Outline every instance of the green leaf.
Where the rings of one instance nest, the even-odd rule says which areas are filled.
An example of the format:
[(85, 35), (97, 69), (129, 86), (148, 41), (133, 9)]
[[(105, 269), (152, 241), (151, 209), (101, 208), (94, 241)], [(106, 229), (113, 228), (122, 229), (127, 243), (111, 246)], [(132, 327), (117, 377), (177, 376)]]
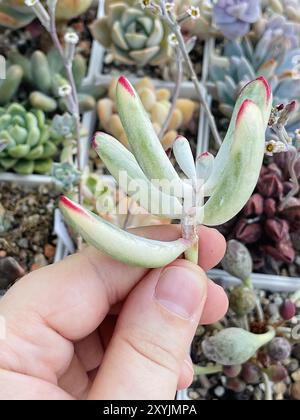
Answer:
[(132, 86), (124, 76), (121, 76), (118, 81), (116, 98), (119, 115), (125, 131), (133, 153), (141, 168), (150, 181), (154, 179), (174, 181), (175, 180), (180, 181), (179, 177), (167, 156), (155, 132), (148, 115), (144, 109), (138, 95)]
[(203, 223), (210, 226), (223, 224), (236, 215), (245, 205), (254, 190), (258, 180), (263, 160), (265, 147), (265, 127), (260, 110), (252, 101), (248, 99), (242, 105), (236, 120), (236, 127), (233, 135), (233, 139), (226, 164), (221, 173), (218, 181), (210, 198), (204, 206), (204, 219)]
[(92, 213), (85, 210), (77, 204), (65, 197), (61, 197), (60, 202), (60, 208), (64, 217), (68, 224), (72, 226), (74, 230), (81, 234), (85, 241), (96, 248), (115, 259), (134, 266), (140, 266), (148, 268), (155, 268), (164, 266), (170, 263), (180, 256), (191, 244), (190, 242), (182, 239), (170, 242), (155, 241), (137, 236), (122, 230), (116, 226), (97, 216)]
[[(94, 138), (93, 143), (94, 148), (109, 171), (119, 184), (120, 188), (135, 199), (142, 207), (152, 214), (176, 218), (182, 217), (182, 206), (177, 198), (171, 196), (163, 193), (159, 189), (152, 185), (141, 169), (132, 153), (117, 140), (111, 136), (104, 133), (97, 133)], [(124, 175), (126, 172), (126, 178)]]
[(185, 175), (190, 179), (195, 179), (196, 175), (195, 165), (193, 156), (189, 142), (186, 138), (182, 136), (178, 136), (175, 141), (173, 147), (173, 152), (177, 162)]
[(230, 152), (234, 138), (234, 134), (236, 127), (237, 116), (244, 101), (248, 99), (257, 105), (262, 115), (262, 119), (264, 130), (266, 129), (270, 115), (272, 104), (272, 93), (270, 88), (265, 79), (261, 77), (245, 86), (237, 100), (227, 134), (215, 159), (213, 171), (205, 186), (205, 196), (211, 196), (218, 182), (222, 177), (222, 173), (230, 158)]

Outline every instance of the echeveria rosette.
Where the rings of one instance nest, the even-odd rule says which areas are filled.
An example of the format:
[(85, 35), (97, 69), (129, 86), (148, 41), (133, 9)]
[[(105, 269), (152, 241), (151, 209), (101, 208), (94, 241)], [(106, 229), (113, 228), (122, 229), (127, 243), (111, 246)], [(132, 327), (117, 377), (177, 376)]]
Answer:
[(46, 174), (51, 172), (52, 164), (52, 157), (56, 154), (57, 150), (56, 142), (60, 140), (51, 132), (50, 127), (46, 120), (44, 113), (40, 110), (34, 110), (28, 111), (21, 105), (14, 103), (5, 108), (0, 108), (0, 139), (6, 140), (7, 144), (4, 150), (0, 153), (0, 171), (13, 171), (24, 175), (28, 175), (34, 173)]
[[(293, 24), (285, 19), (283, 16), (275, 16), (270, 20), (266, 26), (266, 30), (256, 44), (248, 42), (229, 41), (225, 43), (224, 53), (222, 57), (218, 55), (213, 55), (211, 59), (210, 77), (211, 81), (207, 85), (214, 98), (219, 104), (219, 108), (223, 115), (230, 118), (233, 110), (238, 93), (243, 86), (255, 77), (262, 76), (266, 78), (272, 89), (274, 97), (274, 105), (291, 103), (294, 100), (300, 101), (300, 80), (297, 74), (297, 61), (300, 55), (299, 42), (299, 37)], [(286, 128), (289, 134), (294, 136), (294, 132), (299, 125), (300, 115), (299, 106), (289, 120)]]
[(250, 31), (250, 25), (256, 22), (260, 18), (261, 12), (260, 0), (214, 0), (213, 17), (217, 26), (225, 36), (230, 39), (235, 39), (245, 35)]
[[(96, 133), (93, 142), (93, 146), (104, 163), (123, 189), (127, 192), (127, 182), (135, 181), (136, 188), (131, 192), (136, 200), (149, 211), (157, 204), (156, 215), (185, 220), (190, 216), (195, 227), (200, 224), (217, 225), (231, 219), (242, 209), (255, 188), (259, 174), (264, 154), (264, 136), (271, 108), (272, 94), (267, 82), (262, 78), (249, 83), (238, 98), (228, 133), (216, 158), (208, 153), (200, 156), (196, 165), (193, 160), (189, 142), (181, 136), (175, 141), (174, 154), (182, 170), (188, 178), (192, 177), (194, 187), (184, 179), (180, 178), (166, 155), (136, 92), (129, 82), (123, 76), (118, 80), (116, 92), (118, 111), (130, 145), (132, 153), (117, 140), (104, 133)], [(184, 252), (190, 260), (197, 262), (198, 253), (195, 257), (194, 237), (186, 236), (183, 222), (183, 239), (173, 242), (165, 242), (145, 240), (123, 231), (89, 212), (66, 198), (61, 198), (60, 207), (66, 220), (89, 243), (116, 259), (128, 264), (149, 267), (156, 267), (169, 263)], [(174, 179), (184, 192), (193, 190), (197, 198), (187, 210), (184, 197), (175, 191), (157, 188), (156, 180), (173, 183)], [(204, 205), (202, 200), (197, 199), (204, 195), (211, 197)], [(126, 174), (126, 182), (122, 184), (121, 172)], [(151, 188), (150, 203), (143, 199), (149, 194)], [(198, 173), (202, 180), (195, 179)]]
[(170, 48), (168, 38), (169, 31), (166, 25), (159, 16), (146, 9), (142, 10), (140, 4), (134, 0), (121, 0), (106, 2), (106, 16), (95, 21), (91, 26), (91, 31), (94, 37), (97, 41), (111, 52), (115, 60), (125, 64), (142, 66), (147, 64), (156, 65), (161, 64), (170, 58)]

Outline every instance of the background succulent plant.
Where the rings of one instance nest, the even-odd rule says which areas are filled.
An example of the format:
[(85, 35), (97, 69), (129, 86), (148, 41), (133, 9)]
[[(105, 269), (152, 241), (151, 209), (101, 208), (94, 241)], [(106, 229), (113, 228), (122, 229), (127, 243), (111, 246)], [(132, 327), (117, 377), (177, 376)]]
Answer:
[[(156, 90), (150, 78), (145, 78), (140, 80), (136, 83), (135, 87), (143, 105), (149, 116), (156, 133), (159, 134), (168, 115), (171, 104), (171, 93), (168, 89), (162, 88)], [(117, 138), (127, 147), (129, 147), (128, 139), (117, 111), (115, 91), (117, 80), (113, 80), (108, 90), (108, 97), (99, 100), (97, 106), (100, 124), (100, 128)], [(165, 150), (171, 146), (178, 134), (178, 130), (181, 130), (187, 127), (191, 121), (198, 107), (197, 103), (189, 99), (178, 98), (173, 115), (161, 142)]]
[[(229, 239), (234, 238), (246, 244), (252, 255), (255, 271), (273, 274), (283, 274), (295, 276), (300, 276), (300, 271), (299, 261), (296, 257), (300, 250), (299, 236), (300, 234), (300, 201), (299, 197), (293, 197), (281, 211), (280, 204), (282, 197), (286, 195), (291, 188), (290, 176), (288, 170), (287, 160), (285, 154), (277, 154), (269, 164), (263, 166), (258, 184), (254, 193), (242, 211), (235, 220), (225, 225), (220, 228), (221, 232)], [(300, 180), (300, 162), (299, 160), (295, 168)]]
[(182, 26), (183, 30), (189, 33), (189, 34), (197, 36), (197, 38), (202, 39), (207, 39), (211, 37), (219, 35), (219, 31), (213, 23), (212, 15), (213, 13), (213, 4), (211, 0), (175, 0), (176, 10), (177, 15), (179, 16), (184, 13), (185, 10), (191, 6), (198, 7), (200, 12), (200, 15), (198, 19), (190, 19), (186, 22), (183, 22)]
[(95, 39), (111, 52), (113, 57), (116, 61), (130, 65), (135, 64), (141, 66), (148, 64), (153, 65), (158, 65), (168, 60), (170, 51), (168, 39), (168, 29), (162, 20), (150, 11), (142, 9), (139, 3), (134, 0), (121, 0), (119, 1), (106, 1), (106, 16), (95, 21), (91, 26), (92, 33)]
[(30, 174), (34, 172), (42, 174), (49, 173), (51, 170), (53, 156), (57, 153), (57, 148), (56, 144), (62, 139), (58, 137), (53, 136), (44, 114), (41, 110), (26, 111), (24, 107), (18, 104), (14, 103), (5, 108), (0, 108), (0, 138), (6, 140), (7, 144), (6, 148), (0, 153), (0, 169), (3, 171), (11, 170), (20, 174)]
[[(46, 112), (54, 112), (59, 108), (65, 110), (65, 106), (62, 99), (59, 99), (59, 87), (68, 84), (64, 72), (63, 64), (56, 50), (53, 49), (47, 54), (39, 50), (35, 51), (29, 59), (17, 52), (10, 53), (8, 57), (8, 62), (7, 79), (0, 84), (0, 91), (2, 94), (0, 98), (0, 104), (4, 105), (10, 102), (15, 96), (19, 89), (20, 85), (30, 90), (29, 99), (30, 105)], [(81, 112), (89, 111), (95, 108), (96, 102), (94, 97), (82, 86), (82, 82), (86, 74), (87, 68), (86, 61), (82, 55), (78, 54), (74, 57), (73, 66), (73, 72), (76, 84), (79, 94), (80, 108)], [(96, 97), (102, 94), (103, 90), (101, 87), (93, 92)]]
[[(122, 190), (118, 188), (114, 180), (107, 177), (105, 178), (99, 174), (93, 173), (86, 169), (82, 176), (82, 183), (83, 203), (85, 208), (97, 214), (117, 226), (124, 229), (142, 226), (165, 224), (170, 223), (170, 219), (159, 218), (149, 213), (138, 205), (135, 200), (125, 194)], [(128, 213), (117, 211), (122, 208), (128, 209)]]
[(220, 29), (224, 36), (230, 39), (235, 39), (247, 34), (250, 30), (250, 25), (256, 22), (260, 17), (261, 11), (260, 4), (260, 0), (217, 0), (214, 2), (213, 13), (213, 17), (217, 27)]
[(299, 0), (263, 0), (263, 5), (270, 8), (275, 12), (281, 14), (283, 14), (289, 18), (291, 20), (300, 23), (300, 12), (299, 10), (300, 4)]
[[(224, 51), (224, 56), (216, 54), (212, 57), (210, 73), (211, 82), (208, 83), (208, 86), (218, 104), (220, 111), (227, 117), (231, 116), (236, 97), (243, 86), (255, 77), (260, 76), (264, 76), (269, 82), (272, 88), (274, 96), (274, 104), (286, 104), (295, 99), (300, 100), (300, 80), (298, 76), (297, 64), (300, 56), (299, 39), (293, 23), (289, 22), (283, 16), (276, 16), (271, 19), (261, 39), (252, 43), (247, 40), (242, 42), (234, 41), (229, 41), (225, 44)], [(298, 125), (300, 120), (300, 111), (298, 106), (290, 119), (286, 128), (289, 133), (294, 137), (294, 132)]]
[[(24, 5), (24, 0), (2, 0), (0, 6), (0, 26), (1, 26), (13, 29), (17, 29), (25, 26), (31, 22), (36, 17), (29, 8)], [(66, 21), (71, 19), (85, 12), (92, 4), (92, 0), (59, 0), (57, 3), (57, 11), (56, 16), (59, 21)]]

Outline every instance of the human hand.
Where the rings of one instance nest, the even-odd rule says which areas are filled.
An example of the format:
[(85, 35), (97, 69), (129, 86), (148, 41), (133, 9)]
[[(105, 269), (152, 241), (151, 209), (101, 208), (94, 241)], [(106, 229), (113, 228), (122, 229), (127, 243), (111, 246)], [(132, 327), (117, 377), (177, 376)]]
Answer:
[[(225, 249), (225, 240), (216, 230), (200, 227), (199, 232), (199, 263), (202, 269), (184, 260), (178, 260), (166, 267), (152, 270), (127, 266), (110, 258), (89, 247), (59, 263), (31, 273), (16, 283), (0, 301), (0, 314), (6, 322), (6, 338), (0, 341), (0, 399), (29, 400), (116, 399), (130, 400), (135, 399), (174, 399), (176, 390), (189, 386), (193, 377), (192, 365), (189, 355), (189, 348), (199, 322), (206, 324), (215, 322), (225, 314), (228, 303), (224, 290), (209, 280), (204, 272), (216, 265), (223, 256)], [(180, 236), (180, 228), (174, 225), (138, 229), (138, 233), (151, 239), (174, 240)]]

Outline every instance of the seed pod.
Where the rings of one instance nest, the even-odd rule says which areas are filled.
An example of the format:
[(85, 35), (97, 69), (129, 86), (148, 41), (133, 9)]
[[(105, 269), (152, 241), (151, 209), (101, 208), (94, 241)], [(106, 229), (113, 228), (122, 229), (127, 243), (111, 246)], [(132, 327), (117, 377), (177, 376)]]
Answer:
[(282, 337), (276, 337), (269, 343), (268, 348), (268, 353), (272, 360), (277, 361), (282, 361), (287, 360), (291, 353), (291, 346), (288, 340)]
[(230, 308), (234, 311), (237, 316), (242, 317), (251, 313), (254, 309), (256, 305), (256, 296), (254, 291), (243, 285), (235, 287), (230, 294)]
[(241, 243), (235, 240), (230, 240), (227, 244), (227, 248), (226, 253), (222, 261), (222, 265), (225, 271), (234, 276), (244, 281), (250, 277), (252, 273), (253, 265), (251, 256), (247, 248)]

